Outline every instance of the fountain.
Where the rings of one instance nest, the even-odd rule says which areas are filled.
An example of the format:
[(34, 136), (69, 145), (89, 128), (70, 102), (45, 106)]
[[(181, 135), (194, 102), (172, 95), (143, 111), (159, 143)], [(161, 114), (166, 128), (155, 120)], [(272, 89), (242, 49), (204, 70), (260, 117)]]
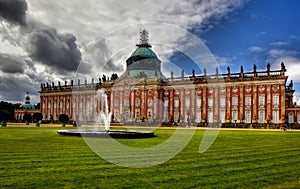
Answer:
[[(57, 133), (61, 135), (74, 136), (91, 137), (108, 138), (106, 137), (117, 138), (148, 138), (153, 137), (155, 136), (153, 132), (142, 131), (118, 130), (110, 130), (110, 123), (112, 114), (109, 112), (108, 99), (104, 89), (101, 89), (97, 91), (97, 95), (95, 97), (96, 101), (98, 99), (104, 106), (104, 112), (103, 110), (98, 113), (97, 114), (95, 122), (98, 123), (94, 125), (93, 129), (88, 129), (79, 127), (77, 130), (58, 130)], [(104, 126), (104, 130), (101, 130), (101, 124), (105, 125)]]

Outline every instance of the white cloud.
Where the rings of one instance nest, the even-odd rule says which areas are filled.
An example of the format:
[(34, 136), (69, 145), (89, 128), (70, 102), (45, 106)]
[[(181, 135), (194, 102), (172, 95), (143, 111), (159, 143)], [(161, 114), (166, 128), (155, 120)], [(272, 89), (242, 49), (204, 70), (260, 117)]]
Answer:
[[(102, 1), (94, 0), (88, 0), (84, 1), (78, 0), (45, 1), (35, 0), (27, 0), (28, 6), (28, 16), (27, 20), (31, 22), (29, 27), (34, 27), (35, 23), (40, 23), (57, 30), (59, 34), (70, 33), (76, 37), (78, 46), (81, 51), (83, 60), (83, 67), (92, 67), (88, 69), (97, 70), (95, 74), (87, 75), (76, 73), (63, 73), (59, 72), (49, 65), (36, 61), (32, 65), (27, 61), (23, 74), (17, 76), (1, 75), (3, 89), (13, 83), (18, 84), (23, 80), (25, 84), (17, 90), (18, 98), (23, 95), (27, 87), (37, 95), (40, 82), (54, 82), (75, 78), (88, 78), (96, 76), (102, 70), (97, 68), (103, 68), (110, 58), (112, 61), (112, 66), (120, 71), (124, 70), (125, 61), (135, 48), (135, 44), (138, 43), (138, 35), (139, 29), (146, 27), (150, 32), (150, 42), (161, 60), (167, 62), (174, 51), (179, 50), (183, 51), (188, 49), (194, 44), (190, 43), (185, 43), (188, 34), (187, 30), (197, 26), (197, 31), (202, 31), (215, 26), (230, 13), (242, 7), (248, 0), (233, 0), (221, 1), (217, 0), (205, 1), (193, 1), (169, 0), (157, 2), (150, 0), (142, 1), (134, 0), (123, 2), (115, 0), (106, 0)], [(24, 56), (28, 55), (27, 48), (30, 46), (27, 34), (23, 33), (18, 26), (14, 26), (3, 22), (0, 27), (0, 38), (4, 41), (0, 46), (0, 52), (20, 54)], [(0, 91), (0, 98), (6, 100), (10, 93), (17, 93), (10, 90), (5, 91), (7, 92)], [(171, 29), (165, 30), (169, 25)], [(106, 70), (107, 74), (111, 73)], [(3, 83), (7, 81), (11, 83)]]
[(277, 59), (281, 59), (285, 57), (290, 57), (290, 56), (292, 57), (298, 55), (296, 54), (300, 54), (296, 51), (287, 50), (281, 49), (272, 49), (268, 51), (269, 61), (274, 61), (274, 60), (276, 61)]
[(277, 41), (279, 42), (273, 42), (269, 44), (272, 46), (286, 46), (291, 45), (287, 42)]
[[(294, 83), (294, 84), (299, 85), (300, 83), (300, 60), (297, 56), (299, 53), (296, 51), (292, 51), (280, 49), (272, 49), (268, 51), (268, 53), (269, 57), (268, 57), (267, 61), (271, 62), (274, 69), (280, 69), (281, 62), (285, 62), (284, 63), (286, 67), (287, 71), (286, 75), (288, 76), (288, 84), (292, 79)], [(293, 100), (295, 103), (296, 101), (299, 106), (300, 102), (300, 93), (295, 91)]]
[(250, 53), (254, 53), (266, 51), (261, 47), (255, 46), (252, 47), (249, 47), (248, 50)]
[(269, 58), (266, 60), (272, 63), (276, 69), (279, 69), (281, 62), (284, 62), (287, 70), (287, 75), (289, 76), (289, 80), (293, 79), (292, 80), (300, 82), (300, 71), (299, 73), (300, 67), (300, 60), (297, 56), (299, 53), (296, 51), (291, 51), (280, 49), (272, 49), (268, 51)]
[(258, 33), (257, 32), (256, 37), (260, 37), (266, 35), (268, 33), (263, 31)]

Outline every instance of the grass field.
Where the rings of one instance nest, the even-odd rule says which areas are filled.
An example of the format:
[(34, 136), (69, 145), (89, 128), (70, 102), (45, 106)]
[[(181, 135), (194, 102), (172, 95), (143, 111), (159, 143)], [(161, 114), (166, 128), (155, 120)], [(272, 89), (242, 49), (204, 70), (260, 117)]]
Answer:
[[(140, 169), (125, 168), (110, 163), (97, 156), (85, 143), (81, 137), (60, 136), (55, 132), (62, 127), (45, 127), (37, 128), (25, 127), (14, 127), (0, 128), (0, 188), (122, 188), (298, 188), (300, 184), (300, 132), (233, 130), (222, 130), (209, 150), (202, 154), (197, 153), (204, 130), (197, 130), (189, 145), (175, 157), (167, 162), (153, 167)], [(173, 129), (159, 129), (155, 132), (158, 137), (146, 139), (119, 140), (123, 143), (141, 147), (157, 144), (164, 141), (173, 133)]]

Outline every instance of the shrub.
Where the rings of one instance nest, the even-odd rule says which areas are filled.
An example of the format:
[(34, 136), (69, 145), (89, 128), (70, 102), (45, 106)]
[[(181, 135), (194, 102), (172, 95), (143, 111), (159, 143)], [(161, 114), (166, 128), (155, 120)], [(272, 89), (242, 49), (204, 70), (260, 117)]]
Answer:
[(26, 113), (25, 115), (24, 113), (23, 119), (26, 123), (26, 125), (29, 125), (29, 121), (30, 123), (32, 121), (32, 117), (31, 114)]
[(6, 122), (11, 119), (11, 113), (9, 111), (5, 110), (0, 110), (0, 116), (1, 126), (5, 126), (4, 127), (6, 126)]
[(34, 118), (32, 119), (36, 122), (36, 126), (39, 127), (40, 126), (40, 122), (43, 118), (43, 117), (42, 113), (38, 112), (34, 113), (32, 118)]
[(62, 124), (63, 127), (65, 127), (66, 122), (70, 121), (69, 120), (69, 118), (67, 114), (60, 114), (59, 116), (59, 120)]

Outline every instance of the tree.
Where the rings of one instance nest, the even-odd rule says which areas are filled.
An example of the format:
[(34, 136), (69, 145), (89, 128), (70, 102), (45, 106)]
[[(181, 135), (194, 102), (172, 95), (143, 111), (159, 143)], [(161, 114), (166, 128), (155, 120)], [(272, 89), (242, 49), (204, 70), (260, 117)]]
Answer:
[(5, 110), (9, 112), (10, 118), (6, 121), (10, 120), (13, 120), (14, 110), (15, 109), (13, 104), (7, 102), (1, 101), (0, 104), (0, 110)]
[(26, 125), (30, 125), (28, 124), (32, 121), (32, 117), (31, 114), (26, 113), (25, 115), (24, 113), (23, 119), (26, 123)]
[(33, 114), (33, 120), (36, 122), (36, 126), (39, 127), (40, 126), (40, 122), (43, 118), (43, 117), (42, 113), (38, 112), (37, 112)]
[(40, 109), (40, 103), (38, 103), (35, 105), (35, 109)]
[(11, 119), (11, 113), (7, 110), (0, 110), (0, 116), (1, 126), (2, 126), (6, 127), (7, 123), (7, 121)]
[(69, 121), (69, 118), (67, 114), (60, 114), (59, 116), (59, 120), (62, 124), (62, 127), (65, 127), (66, 122)]

